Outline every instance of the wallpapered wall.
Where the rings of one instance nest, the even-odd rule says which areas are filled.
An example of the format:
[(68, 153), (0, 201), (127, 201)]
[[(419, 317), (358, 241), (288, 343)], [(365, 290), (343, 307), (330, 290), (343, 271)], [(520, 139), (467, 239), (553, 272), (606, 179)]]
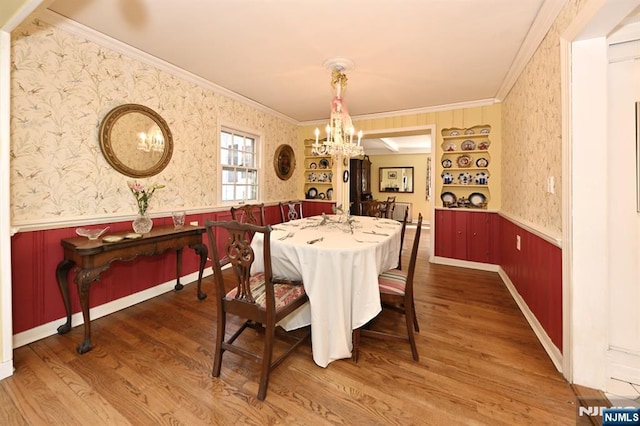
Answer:
[[(538, 49), (504, 101), (502, 111), (503, 134), (502, 153), (502, 174), (503, 178), (502, 193), (502, 210), (548, 231), (552, 236), (561, 237), (562, 230), (562, 120), (560, 58), (560, 36), (587, 0), (569, 0), (561, 12)], [(555, 182), (555, 194), (547, 193), (547, 178), (553, 175)]]
[(135, 214), (135, 201), (125, 184), (132, 179), (115, 172), (102, 156), (97, 135), (101, 119), (113, 108), (124, 103), (139, 103), (154, 109), (168, 122), (174, 139), (174, 150), (171, 162), (163, 172), (142, 182), (166, 184), (167, 188), (157, 191), (151, 202), (150, 213), (167, 212), (175, 208), (191, 209), (212, 207), (216, 204), (218, 127), (219, 123), (257, 132), (263, 136), (264, 198), (266, 202), (295, 197), (297, 189), (295, 178), (284, 182), (274, 174), (272, 161), (275, 150), (282, 143), (290, 144), (300, 160), (304, 154), (297, 144), (298, 132), (296, 125), (275, 115), (191, 82), (152, 65), (131, 58), (48, 24), (37, 18), (24, 23), (12, 33), (11, 162), (11, 208), (13, 224), (29, 224), (54, 218), (64, 218)]

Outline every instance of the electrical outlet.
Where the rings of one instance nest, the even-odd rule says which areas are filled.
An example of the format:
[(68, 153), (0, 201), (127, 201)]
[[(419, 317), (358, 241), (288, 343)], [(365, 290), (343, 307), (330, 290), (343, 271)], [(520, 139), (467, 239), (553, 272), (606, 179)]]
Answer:
[(195, 226), (199, 226), (199, 222), (197, 221), (192, 221), (191, 220), (190, 225)]
[(547, 192), (551, 194), (554, 194), (555, 192), (555, 180), (553, 176), (549, 176), (547, 182)]
[(516, 235), (516, 249), (520, 251), (521, 249), (521, 239), (520, 235)]

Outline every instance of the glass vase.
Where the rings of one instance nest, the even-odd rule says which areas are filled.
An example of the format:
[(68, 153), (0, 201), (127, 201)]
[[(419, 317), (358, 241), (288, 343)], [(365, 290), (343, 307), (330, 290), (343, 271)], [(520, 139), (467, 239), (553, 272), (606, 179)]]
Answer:
[(153, 226), (153, 222), (151, 218), (146, 214), (139, 215), (133, 222), (132, 225), (134, 232), (141, 234), (145, 234), (150, 232)]

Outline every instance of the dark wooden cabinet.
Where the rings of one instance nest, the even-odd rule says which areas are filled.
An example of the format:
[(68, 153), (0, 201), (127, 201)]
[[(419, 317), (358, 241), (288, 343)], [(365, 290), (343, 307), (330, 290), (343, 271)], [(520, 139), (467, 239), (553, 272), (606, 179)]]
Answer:
[(435, 255), (438, 256), (476, 262), (498, 264), (498, 251), (495, 245), (499, 238), (497, 234), (499, 227), (497, 214), (487, 212), (452, 210), (435, 210)]
[(353, 216), (359, 213), (359, 205), (361, 201), (372, 199), (371, 186), (371, 163), (368, 156), (365, 155), (363, 159), (350, 159), (350, 212)]

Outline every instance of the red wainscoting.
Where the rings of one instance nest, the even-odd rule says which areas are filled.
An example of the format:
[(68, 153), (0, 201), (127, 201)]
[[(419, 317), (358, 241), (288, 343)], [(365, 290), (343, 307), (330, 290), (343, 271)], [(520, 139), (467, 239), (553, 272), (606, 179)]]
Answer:
[[(11, 237), (12, 259), (13, 334), (16, 334), (65, 317), (64, 307), (56, 279), (56, 268), (63, 255), (63, 251), (59, 241), (63, 238), (75, 237), (75, 227), (48, 230), (21, 232)], [(90, 306), (95, 307), (175, 279), (176, 267), (175, 252), (168, 252), (161, 255), (151, 257), (141, 256), (130, 262), (118, 262), (101, 275), (101, 280), (91, 285)], [(202, 226), (206, 219), (219, 220), (231, 220), (229, 210), (187, 215), (186, 224), (196, 220)], [(304, 216), (310, 216), (325, 213), (331, 214), (333, 202), (304, 202)], [(186, 248), (183, 251), (183, 265), (182, 272), (185, 276), (198, 270), (199, 258), (192, 249)], [(277, 204), (265, 207), (265, 219), (268, 224), (280, 223), (280, 212)], [(103, 227), (109, 225), (111, 233), (131, 231), (131, 221), (94, 225), (90, 227)], [(76, 288), (72, 285), (70, 291), (73, 313), (80, 312), (80, 308)], [(153, 218), (155, 226), (172, 224), (171, 217)], [(187, 288), (182, 291), (194, 291), (194, 300), (197, 300), (194, 289)], [(205, 233), (203, 241), (208, 247), (208, 241)], [(73, 271), (69, 277), (69, 282), (73, 282)], [(204, 288), (205, 293), (214, 290)]]
[[(562, 352), (562, 250), (557, 246), (517, 225), (501, 216), (500, 227), (500, 252), (501, 266), (527, 305), (556, 347)], [(516, 240), (519, 234), (521, 242), (521, 250), (516, 249)]]

